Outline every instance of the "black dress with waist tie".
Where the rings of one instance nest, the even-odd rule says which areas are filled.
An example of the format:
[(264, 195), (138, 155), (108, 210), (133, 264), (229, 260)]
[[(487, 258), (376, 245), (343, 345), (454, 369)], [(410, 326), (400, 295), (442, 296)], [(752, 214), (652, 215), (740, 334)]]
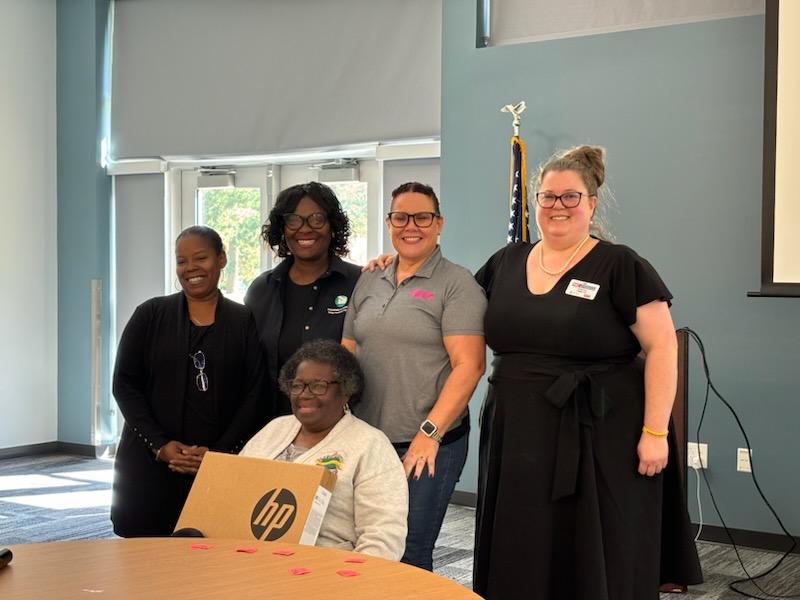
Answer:
[[(487, 342), (495, 354), (489, 389), (482, 411), (474, 581), (475, 592), (491, 599), (657, 600), (660, 580), (699, 583), (701, 575), (681, 492), (668, 494), (663, 485), (675, 483), (666, 473), (655, 477), (639, 476), (637, 448), (644, 416), (644, 376), (639, 344), (629, 327), (636, 321), (636, 308), (654, 300), (670, 301), (671, 295), (651, 265), (628, 248), (600, 241), (582, 260), (566, 272), (548, 294), (534, 295), (527, 288), (526, 263), (532, 244), (511, 244), (494, 255), (476, 276), (490, 299), (485, 321)], [(667, 532), (662, 525), (662, 519), (671, 525)], [(662, 545), (671, 549), (662, 557)]]

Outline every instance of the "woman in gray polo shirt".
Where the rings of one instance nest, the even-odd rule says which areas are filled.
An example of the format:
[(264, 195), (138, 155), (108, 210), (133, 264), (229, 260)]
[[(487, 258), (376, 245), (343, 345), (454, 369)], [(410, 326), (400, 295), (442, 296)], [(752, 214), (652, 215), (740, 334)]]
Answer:
[(355, 288), (345, 322), (342, 344), (357, 355), (366, 377), (363, 399), (356, 409), (358, 417), (385, 432), (402, 459), (409, 482), (408, 534), (403, 562), (432, 571), (432, 553), (451, 495), (466, 461), (469, 426), (467, 403), (485, 369), (483, 320), (486, 304), (484, 293), (468, 270), (443, 258), (437, 241), (444, 222), (434, 190), (426, 185), (411, 181), (392, 191), (392, 206), (385, 222), (398, 257), (386, 270), (363, 274)]

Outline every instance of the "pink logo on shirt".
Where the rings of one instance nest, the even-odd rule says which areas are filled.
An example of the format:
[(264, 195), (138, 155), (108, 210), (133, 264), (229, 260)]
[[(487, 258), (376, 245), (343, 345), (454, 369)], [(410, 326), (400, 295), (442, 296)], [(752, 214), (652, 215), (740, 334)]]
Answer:
[(434, 296), (434, 293), (427, 290), (423, 290), (418, 288), (413, 288), (410, 292), (411, 297), (415, 298), (419, 298), (425, 300), (433, 300)]

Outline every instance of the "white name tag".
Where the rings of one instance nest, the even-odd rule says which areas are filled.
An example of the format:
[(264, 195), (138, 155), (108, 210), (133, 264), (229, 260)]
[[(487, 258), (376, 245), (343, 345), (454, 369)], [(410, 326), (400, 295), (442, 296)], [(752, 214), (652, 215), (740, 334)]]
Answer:
[(593, 300), (596, 296), (600, 288), (599, 284), (572, 279), (566, 289), (565, 294), (589, 300)]

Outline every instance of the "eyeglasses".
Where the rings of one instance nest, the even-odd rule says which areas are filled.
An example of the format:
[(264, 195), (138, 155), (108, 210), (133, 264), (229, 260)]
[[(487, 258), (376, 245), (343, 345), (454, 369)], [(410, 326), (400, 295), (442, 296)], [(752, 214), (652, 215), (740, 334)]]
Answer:
[(283, 215), (285, 227), (290, 230), (299, 230), (305, 223), (312, 229), (322, 229), (328, 221), (328, 217), (325, 213), (317, 212), (304, 217), (304, 216), (294, 213), (287, 213)]
[[(536, 201), (539, 206), (543, 208), (554, 208), (556, 201), (560, 200), (563, 207), (566, 208), (574, 208), (580, 203), (581, 199), (584, 194), (581, 192), (570, 191), (560, 195), (556, 195), (550, 192), (536, 192)], [(591, 196), (593, 194), (586, 194), (587, 196)]]
[(289, 383), (289, 390), (292, 395), (301, 395), (307, 386), (310, 393), (316, 396), (322, 396), (327, 392), (329, 385), (337, 384), (340, 382), (336, 381), (316, 380), (308, 382), (304, 382), (299, 380), (295, 380)]
[(421, 212), (410, 214), (412, 213), (400, 212), (391, 212), (386, 216), (391, 225), (398, 228), (405, 227), (408, 223), (410, 219), (413, 219), (415, 225), (421, 228), (426, 228), (431, 226), (435, 218), (440, 216), (439, 214), (432, 212)]
[(199, 372), (195, 379), (198, 390), (204, 392), (208, 391), (209, 383), (208, 376), (204, 371), (206, 364), (206, 360), (202, 351), (198, 350), (196, 353), (188, 355), (193, 359), (194, 367), (199, 370)]

